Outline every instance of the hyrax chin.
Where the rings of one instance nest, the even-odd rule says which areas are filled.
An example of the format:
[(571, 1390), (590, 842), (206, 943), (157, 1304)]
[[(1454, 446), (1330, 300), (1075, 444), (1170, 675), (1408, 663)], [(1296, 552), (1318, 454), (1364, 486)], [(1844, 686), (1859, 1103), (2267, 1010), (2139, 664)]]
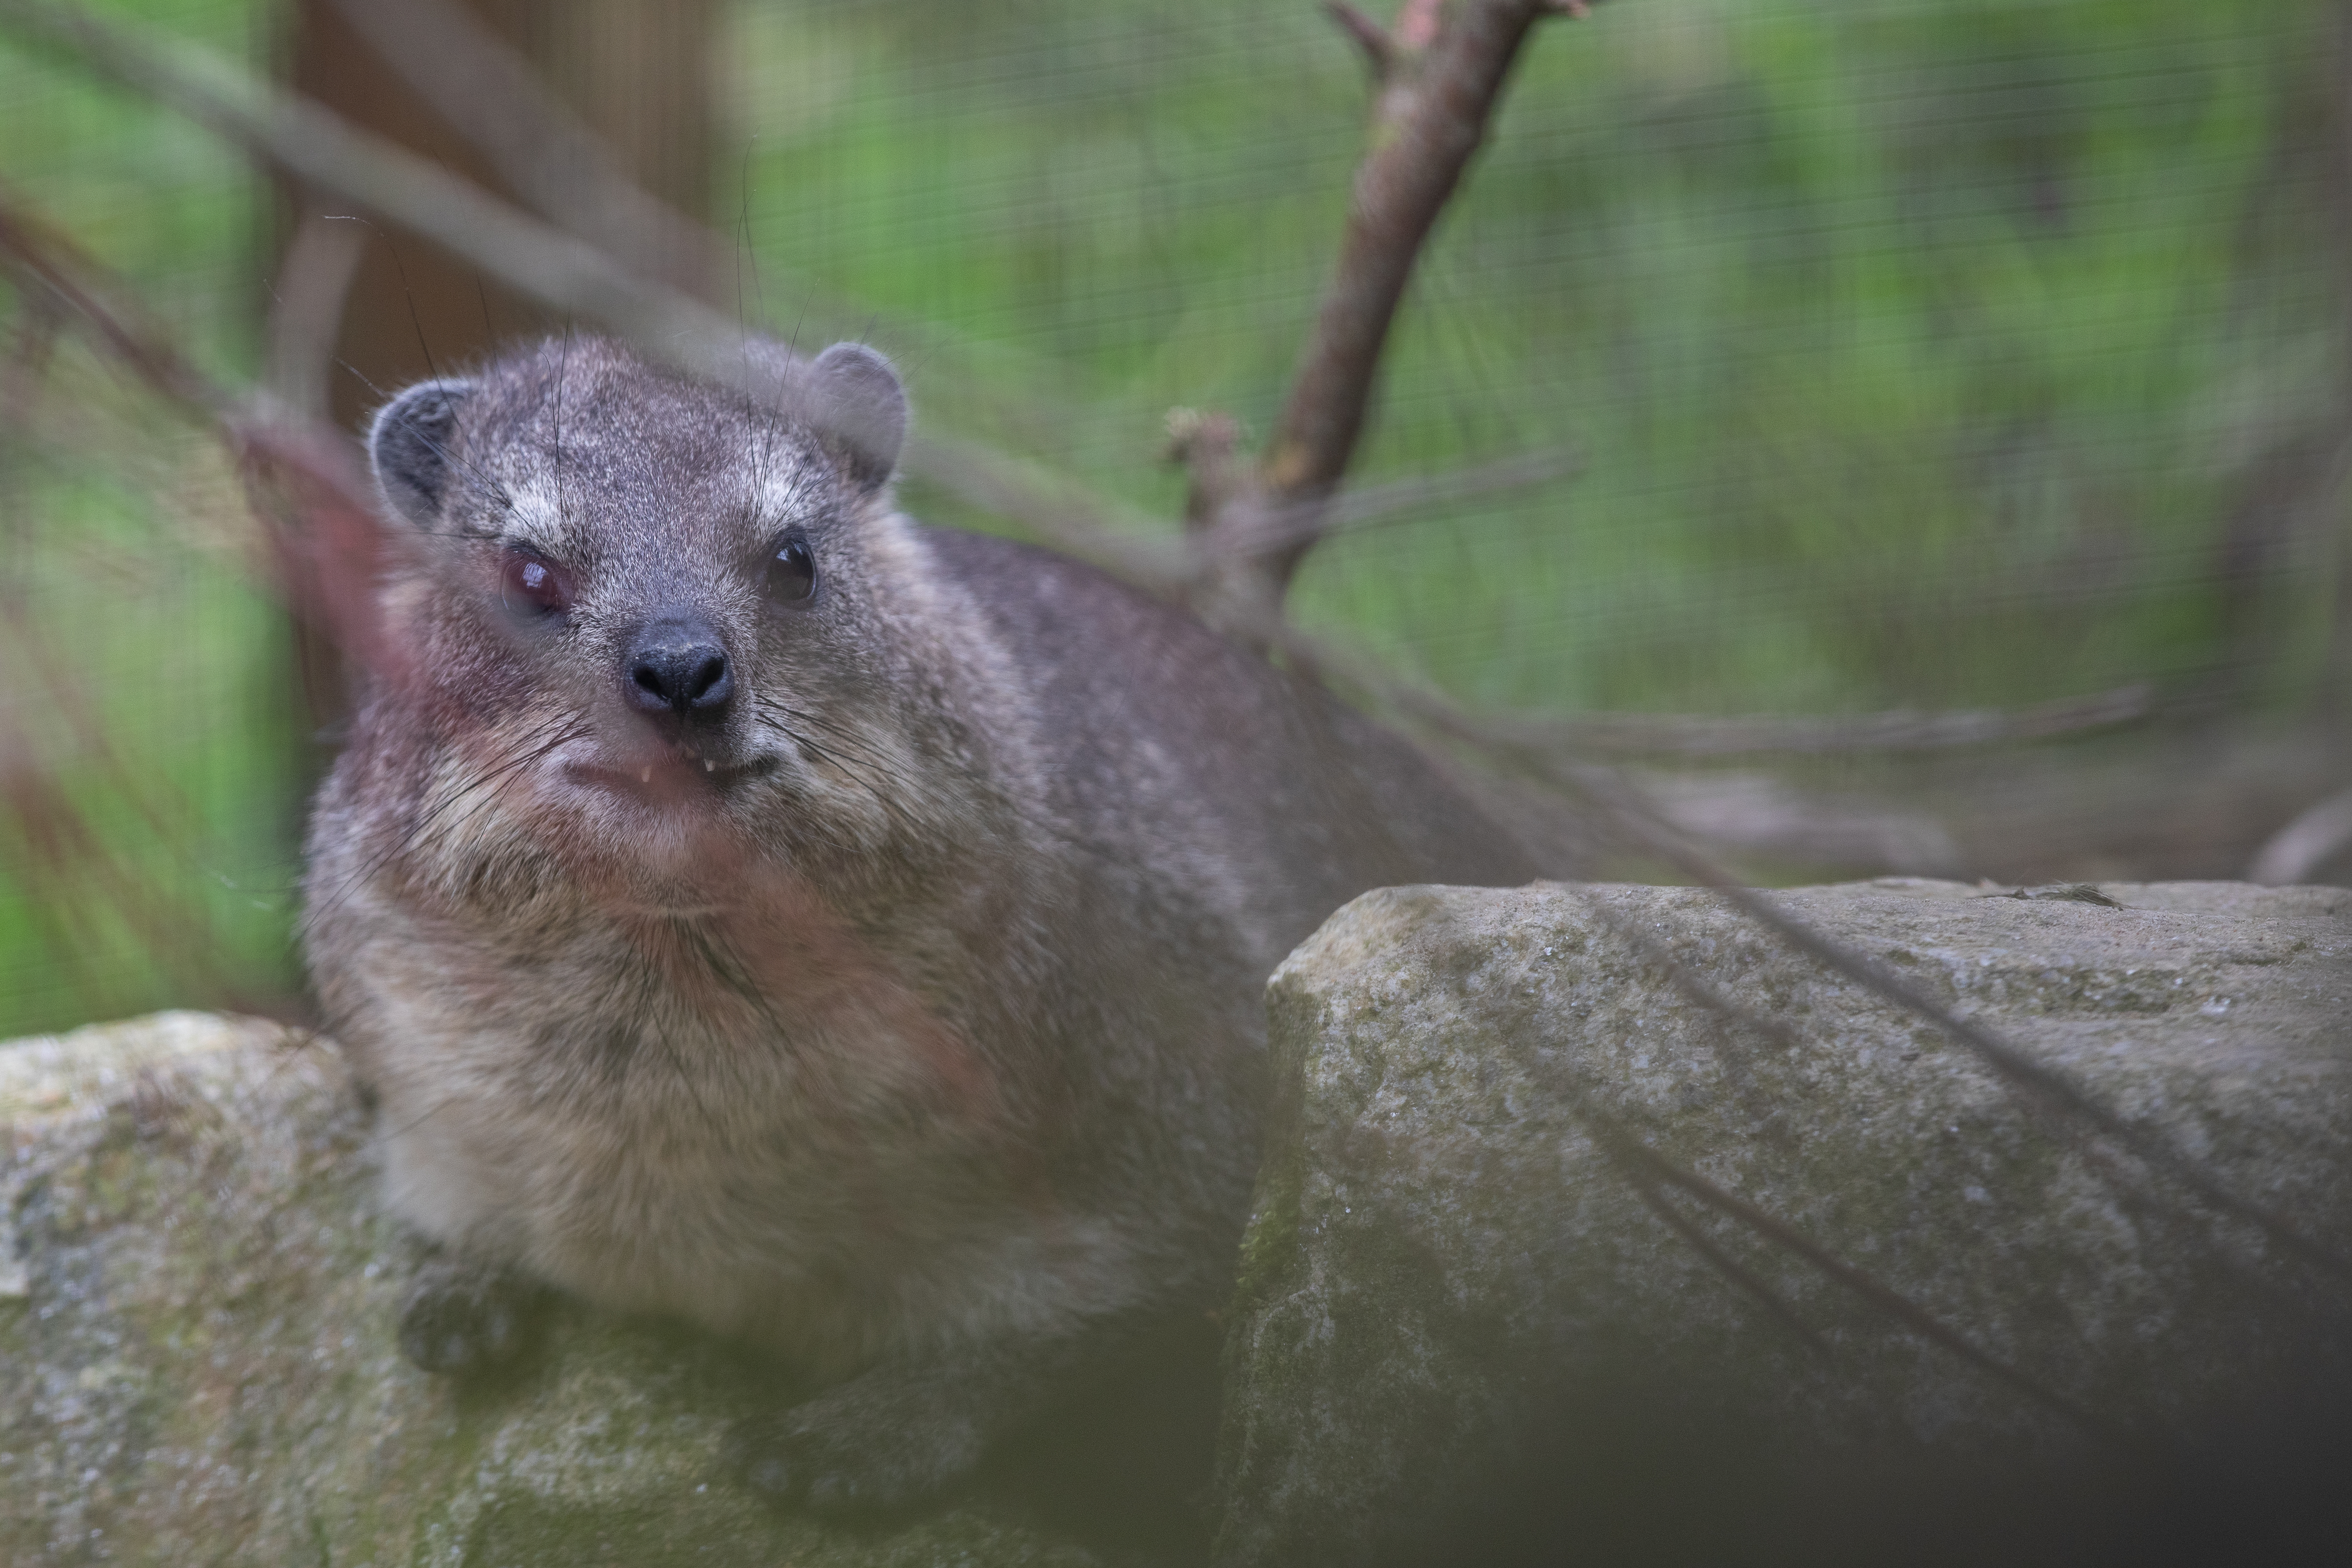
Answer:
[(401, 1342), (425, 1367), (466, 1373), (514, 1353), (539, 1289), (688, 1320), (775, 1352), (830, 1388), (740, 1436), (746, 1475), (764, 1490), (824, 1506), (884, 1506), (931, 1493), (1160, 1319), (1214, 1306), (1229, 1279), (1256, 1157), (1264, 980), (1285, 952), (1357, 891), (1402, 881), (1516, 882), (1532, 874), (1508, 839), (1406, 746), (1171, 609), (1067, 560), (994, 539), (921, 529), (893, 510), (888, 483), (908, 416), (898, 379), (877, 354), (842, 344), (808, 362), (761, 347), (775, 395), (760, 399), (677, 378), (609, 343), (564, 340), (396, 396), (373, 422), (371, 455), (394, 524), (366, 694), (311, 824), (304, 940), (326, 1014), (374, 1097), (387, 1202), (436, 1252), (412, 1292)]

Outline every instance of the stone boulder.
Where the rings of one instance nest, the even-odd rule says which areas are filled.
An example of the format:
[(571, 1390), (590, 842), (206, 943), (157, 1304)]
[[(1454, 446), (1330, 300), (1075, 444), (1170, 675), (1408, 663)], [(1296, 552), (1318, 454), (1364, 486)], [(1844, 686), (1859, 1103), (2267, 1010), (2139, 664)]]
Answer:
[[(2019, 1099), (1938, 1030), (1791, 953), (1701, 891), (1655, 889), (1392, 889), (1359, 900), (1294, 955), (1269, 987), (1277, 1108), (1227, 1337), (1215, 1556), (1224, 1563), (2287, 1560), (2297, 1527), (2347, 1524), (2347, 1281), (2328, 1268), (2352, 1247), (2352, 892), (2109, 886), (2105, 904), (1905, 881), (1781, 894), (1797, 913), (2018, 1042), (2308, 1238), (2318, 1264)], [(1192, 1482), (1157, 1448), (1099, 1445), (1082, 1423), (1048, 1458), (1060, 1496), (1003, 1470), (929, 1516), (845, 1529), (768, 1510), (733, 1486), (719, 1459), (723, 1431), (781, 1396), (740, 1355), (686, 1332), (567, 1310), (542, 1352), (499, 1385), (461, 1390), (416, 1372), (393, 1348), (407, 1245), (372, 1208), (362, 1112), (325, 1043), (260, 1022), (176, 1015), (0, 1047), (0, 1563), (1073, 1564), (1199, 1557), (1200, 1542), (1115, 1491), (1137, 1471)]]
[(0, 1563), (416, 1564), (806, 1564), (814, 1567), (1097, 1563), (1107, 1553), (1013, 1502), (979, 1499), (917, 1521), (849, 1531), (771, 1511), (728, 1480), (719, 1459), (723, 1430), (763, 1397), (761, 1380), (722, 1347), (662, 1329), (569, 1315), (541, 1355), (502, 1387), (461, 1391), (416, 1371), (395, 1352), (394, 1326), (408, 1246), (371, 1207), (362, 1112), (330, 1047), (268, 1024), (181, 1014), (0, 1047)]
[(2352, 1215), (2352, 890), (2184, 883), (2021, 899), (1950, 884), (1895, 880), (1775, 894), (1791, 912), (1997, 1031), (2292, 1228), (2309, 1256), (2011, 1090), (1971, 1051), (1873, 992), (1801, 957), (1705, 890), (1631, 887), (1384, 889), (1356, 900), (1289, 958), (1269, 984), (1276, 1109), (1228, 1331), (1216, 1561), (1230, 1565), (1437, 1562), (2278, 1562), (2352, 1522), (2346, 1324)]

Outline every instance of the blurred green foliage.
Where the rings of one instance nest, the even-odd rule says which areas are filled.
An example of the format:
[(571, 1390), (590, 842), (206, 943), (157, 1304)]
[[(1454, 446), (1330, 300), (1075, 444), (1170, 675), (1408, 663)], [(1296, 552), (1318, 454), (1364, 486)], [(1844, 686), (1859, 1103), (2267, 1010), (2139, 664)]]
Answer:
[[(65, 338), (45, 363), (23, 360), (37, 322), (0, 281), (0, 351), (20, 367), (0, 416), (0, 1037), (173, 1003), (271, 997), (296, 984), (288, 941), (303, 742), (291, 721), (285, 623), (257, 576), (237, 490), (217, 449)], [(0, 41), (0, 182), (124, 276), (215, 374), (243, 378), (255, 359), (265, 194), (244, 162), (181, 121), (85, 82), (55, 60)], [(245, 0), (146, 0), (112, 7), (241, 58), (262, 58), (266, 6)]]
[[(1314, 557), (1294, 602), (1477, 704), (1559, 709), (1822, 711), (2029, 702), (2147, 679), (2274, 707), (2306, 700), (2323, 676), (2341, 576), (2335, 474), (2347, 425), (2341, 0), (1616, 0), (1584, 23), (1545, 27), (1517, 77), (1497, 132), (1424, 260), (1392, 347), (1360, 472), (1377, 479), (1566, 445), (1582, 458), (1577, 477), (1335, 540)], [(1010, 447), (1172, 520), (1182, 484), (1156, 457), (1171, 405), (1212, 406), (1269, 426), (1330, 262), (1359, 143), (1366, 87), (1358, 57), (1310, 0), (743, 0), (728, 16), (717, 219), (746, 241), (745, 310), (789, 334), (809, 285), (874, 311), (873, 339), (902, 359), (922, 418)], [(221, 524), (191, 530), (179, 491), (234, 509), (216, 463), (68, 348), (37, 419), (0, 437), (5, 587), (96, 690), (103, 748), (60, 739), (52, 770), (110, 863), (202, 923), (216, 956), (158, 947), (110, 884), (47, 876), (26, 832), (0, 839), (0, 1034), (226, 990), (293, 985), (285, 937), (302, 752), (282, 696), (287, 636)], [(249, 367), (266, 267), (260, 186), (199, 133), (0, 42), (0, 174), (138, 284), (224, 374)], [(267, 6), (150, 2), (130, 10), (257, 61), (268, 58)], [(912, 486), (909, 508), (937, 521), (1012, 526)], [(3, 703), (36, 714), (42, 683), (12, 648)]]
[[(2332, 6), (2287, 1), (1622, 0), (1534, 42), (1493, 142), (1425, 260), (1391, 354), (1365, 475), (1439, 470), (1481, 457), (1567, 443), (1587, 464), (1577, 480), (1326, 548), (1303, 587), (1301, 613), (1355, 625), (1458, 693), (1495, 705), (1744, 710), (2020, 701), (2226, 664), (2210, 561), (2232, 477), (2255, 451), (2340, 412), (2344, 364)], [(918, 404), (1171, 513), (1177, 484), (1150, 465), (1163, 409), (1203, 404), (1268, 426), (1335, 246), (1365, 92), (1356, 55), (1314, 5), (1211, 0), (1179, 7), (1033, 1), (1011, 7), (828, 3), (745, 7), (733, 60), (748, 176), (737, 202), (758, 252), (898, 321), (935, 322), (984, 374), (944, 411), (914, 363)], [(2311, 575), (2277, 612), (2297, 621), (2326, 614), (2328, 592)]]

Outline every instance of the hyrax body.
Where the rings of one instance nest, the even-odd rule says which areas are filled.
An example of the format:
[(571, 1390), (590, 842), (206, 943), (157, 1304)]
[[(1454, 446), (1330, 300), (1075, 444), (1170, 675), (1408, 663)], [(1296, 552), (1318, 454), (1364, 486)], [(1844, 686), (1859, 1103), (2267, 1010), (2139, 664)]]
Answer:
[(400, 395), (376, 419), (370, 445), (395, 531), (362, 703), (311, 825), (305, 941), (325, 1013), (374, 1096), (389, 1205), (441, 1251), (411, 1299), (403, 1341), (427, 1365), (461, 1372), (512, 1351), (520, 1296), (541, 1281), (614, 1308), (675, 1315), (768, 1348), (834, 1386), (747, 1439), (753, 1481), (822, 1504), (891, 1503), (935, 1489), (1153, 1315), (1213, 1305), (1228, 1278), (1256, 1162), (1263, 983), (1284, 953), (1357, 891), (1412, 880), (1515, 883), (1532, 874), (1510, 841), (1407, 746), (1173, 611), (1067, 560), (997, 540), (919, 528), (892, 509), (888, 481), (907, 418), (898, 381), (879, 356), (845, 345), (806, 363), (768, 350), (778, 395), (761, 400), (675, 377), (608, 343), (564, 340)]

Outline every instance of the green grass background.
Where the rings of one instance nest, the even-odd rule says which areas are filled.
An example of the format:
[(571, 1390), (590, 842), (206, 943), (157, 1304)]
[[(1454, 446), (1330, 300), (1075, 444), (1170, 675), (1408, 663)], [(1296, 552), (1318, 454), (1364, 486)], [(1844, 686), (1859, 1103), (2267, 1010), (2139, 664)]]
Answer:
[[(1805, 711), (2028, 703), (2146, 679), (2284, 712), (2321, 695), (2338, 595), (2339, 508), (2287, 535), (2252, 580), (2219, 571), (2225, 534), (2263, 455), (2345, 427), (2347, 199), (2335, 0), (1613, 0), (1587, 23), (1547, 26), (1529, 50), (1492, 141), (1424, 259), (1391, 349), (1360, 473), (1377, 479), (1563, 445), (1582, 459), (1575, 478), (1335, 541), (1311, 560), (1295, 605), (1475, 704), (1558, 710)], [(788, 332), (808, 284), (864, 308), (908, 374), (920, 418), (1008, 446), (1171, 520), (1182, 486), (1156, 458), (1170, 406), (1222, 407), (1262, 433), (1272, 420), (1329, 264), (1360, 139), (1366, 85), (1354, 52), (1310, 0), (743, 0), (725, 20), (717, 220), (748, 237), (747, 305)], [(235, 488), (205, 447), (68, 344), (37, 414), (0, 435), (0, 588), (28, 606), (42, 655), (0, 647), (28, 757), (71, 798), (99, 874), (50, 875), (19, 792), (0, 815), (0, 1035), (184, 1000), (283, 992), (299, 984), (286, 942), (303, 747), (283, 692), (288, 637), (236, 540)], [(205, 136), (0, 39), (0, 175), (132, 279), (219, 374), (249, 374), (267, 274), (264, 191)], [(111, 5), (259, 63), (271, 47), (264, 5)], [(48, 713), (52, 655), (98, 696), (91, 726)], [(1005, 527), (915, 485), (910, 508), (935, 520)], [(0, 288), (0, 328), (23, 315)]]

